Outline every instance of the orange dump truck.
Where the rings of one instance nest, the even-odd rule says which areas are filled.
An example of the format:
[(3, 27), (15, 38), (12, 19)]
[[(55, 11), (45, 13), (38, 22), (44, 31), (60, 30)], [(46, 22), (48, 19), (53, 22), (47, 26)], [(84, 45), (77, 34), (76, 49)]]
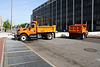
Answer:
[(70, 25), (69, 28), (69, 37), (72, 38), (81, 37), (79, 38), (84, 39), (86, 37), (87, 38), (88, 33), (87, 29), (87, 25), (85, 24), (77, 24), (73, 25)]
[(15, 38), (20, 39), (22, 41), (27, 41), (29, 39), (37, 39), (39, 34), (40, 36), (41, 34), (42, 38), (45, 38), (49, 40), (50, 40), (54, 37), (55, 39), (56, 25), (50, 26), (39, 26), (37, 25), (37, 21), (33, 21), (33, 22), (28, 23), (25, 28), (21, 28), (17, 31), (17, 35), (15, 35)]

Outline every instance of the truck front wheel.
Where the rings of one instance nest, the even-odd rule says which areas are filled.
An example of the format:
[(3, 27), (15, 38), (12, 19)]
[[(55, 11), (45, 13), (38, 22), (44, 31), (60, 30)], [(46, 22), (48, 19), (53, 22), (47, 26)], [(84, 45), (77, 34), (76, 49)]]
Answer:
[(21, 36), (20, 34), (20, 40), (24, 42), (28, 40), (28, 38), (26, 34), (22, 34)]
[(47, 34), (47, 39), (50, 40), (52, 39), (52, 34)]

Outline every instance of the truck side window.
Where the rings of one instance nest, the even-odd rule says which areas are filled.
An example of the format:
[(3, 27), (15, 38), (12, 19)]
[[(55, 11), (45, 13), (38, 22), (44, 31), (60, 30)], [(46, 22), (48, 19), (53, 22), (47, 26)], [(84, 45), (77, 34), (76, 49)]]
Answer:
[(28, 28), (29, 24), (28, 24), (24, 27), (27, 28)]
[(31, 24), (31, 28), (34, 28), (34, 24)]

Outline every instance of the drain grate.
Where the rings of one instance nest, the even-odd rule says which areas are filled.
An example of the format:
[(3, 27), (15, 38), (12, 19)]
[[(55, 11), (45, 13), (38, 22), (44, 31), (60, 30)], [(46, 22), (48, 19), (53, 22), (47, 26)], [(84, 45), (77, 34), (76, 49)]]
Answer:
[(92, 48), (85, 48), (84, 50), (88, 52), (97, 52), (97, 50)]

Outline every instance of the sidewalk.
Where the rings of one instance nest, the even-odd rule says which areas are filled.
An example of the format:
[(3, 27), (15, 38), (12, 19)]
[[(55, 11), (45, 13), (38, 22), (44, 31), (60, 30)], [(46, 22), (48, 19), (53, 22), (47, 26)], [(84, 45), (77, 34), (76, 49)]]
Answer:
[(10, 38), (5, 38), (5, 46), (4, 51), (5, 49), (4, 53), (4, 57), (3, 62), (4, 62), (2, 67), (52, 67), (50, 64), (43, 60), (40, 56), (36, 55), (33, 51), (20, 41), (14, 40), (13, 40)]
[(88, 35), (90, 37), (100, 37), (100, 32), (89, 32)]
[(100, 38), (100, 35), (88, 35), (88, 37), (96, 37)]
[(0, 32), (0, 38), (4, 38), (2, 37), (7, 38), (13, 38), (14, 36), (13, 37), (11, 33), (4, 32)]
[[(67, 32), (57, 32), (56, 35), (56, 37), (69, 37), (69, 33)], [(100, 37), (100, 32), (89, 32), (88, 35), (90, 37)]]

